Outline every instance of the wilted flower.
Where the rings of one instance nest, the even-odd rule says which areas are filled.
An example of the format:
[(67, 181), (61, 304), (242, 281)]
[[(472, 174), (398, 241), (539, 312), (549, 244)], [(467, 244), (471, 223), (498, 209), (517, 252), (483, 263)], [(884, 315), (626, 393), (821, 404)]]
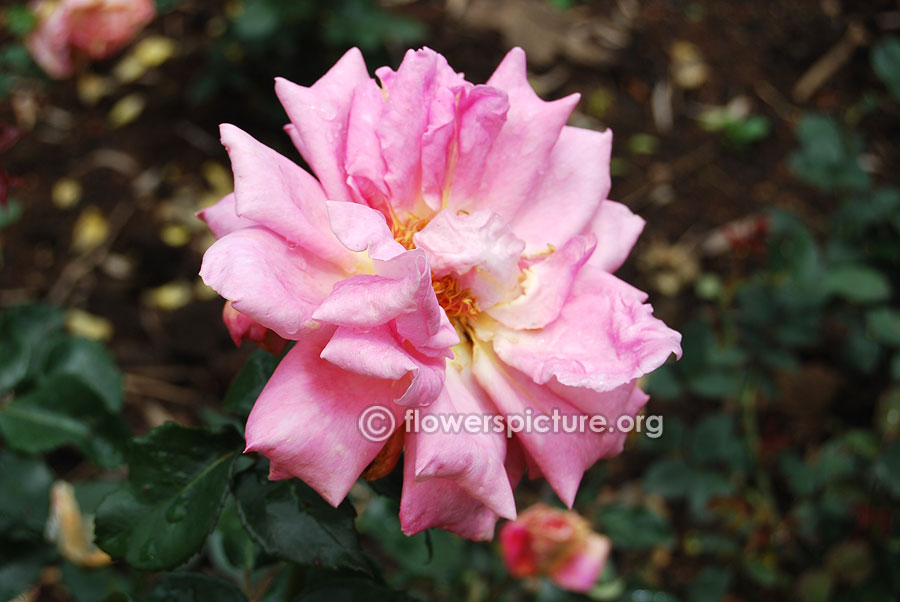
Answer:
[[(200, 276), (239, 312), (294, 344), (261, 394), (246, 424), (247, 449), (265, 454), (271, 461), (271, 478), (300, 477), (336, 506), (373, 461), (379, 475), (397, 459), (400, 437), (405, 451), (400, 523), (408, 534), (437, 526), (474, 539), (491, 539), (498, 516), (516, 517), (512, 490), (527, 465), (531, 477), (545, 476), (564, 503), (571, 505), (584, 471), (599, 459), (621, 451), (625, 432), (521, 432), (508, 441), (504, 433), (403, 432), (404, 408), (419, 408), (421, 415), (559, 413), (577, 415), (633, 416), (648, 399), (635, 382), (679, 350), (680, 335), (652, 316), (645, 294), (611, 275), (625, 259), (645, 223), (624, 206), (608, 200), (611, 135), (564, 125), (579, 96), (544, 103), (527, 84), (524, 51), (512, 49), (485, 86), (469, 83), (432, 50), (409, 51), (398, 70), (377, 69), (380, 85), (370, 77), (359, 50), (352, 49), (311, 88), (278, 79), (275, 89), (291, 120), (286, 130), (317, 178), (232, 125), (220, 129), (235, 172), (235, 192), (201, 214), (218, 240), (205, 254)], [(386, 423), (402, 432), (386, 442), (368, 439), (357, 426), (360, 416), (378, 405), (387, 409)]]
[(509, 572), (516, 577), (548, 576), (561, 587), (575, 591), (586, 592), (595, 584), (605, 565), (611, 546), (609, 539), (592, 531), (589, 523), (575, 512), (559, 510), (540, 503), (529, 508), (516, 519), (503, 525), (500, 531), (500, 542), (503, 558)]
[(73, 73), (75, 60), (79, 54), (94, 60), (107, 58), (129, 43), (145, 25), (151, 21), (155, 14), (154, 0), (37, 0), (30, 4), (38, 19), (37, 28), (27, 37), (26, 44), (34, 59), (49, 76), (56, 78), (65, 78)]

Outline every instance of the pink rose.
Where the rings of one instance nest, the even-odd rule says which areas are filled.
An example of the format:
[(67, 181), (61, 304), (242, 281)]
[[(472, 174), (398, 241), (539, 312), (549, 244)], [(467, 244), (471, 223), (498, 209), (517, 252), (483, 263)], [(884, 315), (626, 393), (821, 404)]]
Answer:
[(585, 593), (595, 584), (605, 566), (611, 545), (609, 539), (592, 531), (588, 522), (576, 513), (556, 509), (542, 504), (538, 504), (529, 508), (514, 521), (504, 524), (500, 532), (500, 543), (504, 561), (510, 573), (516, 577), (548, 576), (562, 588)]
[[(241, 314), (295, 343), (261, 394), (246, 424), (247, 450), (261, 452), (271, 460), (272, 478), (299, 477), (336, 506), (387, 444), (365, 437), (358, 420), (375, 406), (386, 407), (385, 425), (405, 430), (405, 409), (417, 409), (421, 418), (450, 414), (511, 416), (555, 410), (565, 415), (634, 416), (648, 399), (635, 382), (680, 349), (680, 336), (653, 316), (645, 294), (611, 275), (627, 256), (645, 222), (622, 205), (608, 200), (611, 134), (565, 126), (578, 95), (547, 103), (537, 97), (527, 82), (524, 51), (512, 49), (485, 86), (469, 83), (432, 50), (409, 51), (398, 70), (377, 69), (380, 84), (370, 77), (359, 50), (351, 50), (311, 88), (278, 79), (275, 89), (292, 122), (285, 128), (316, 178), (232, 125), (220, 129), (233, 166), (236, 191), (202, 214), (217, 239), (205, 254), (200, 276)], [(521, 432), (509, 440), (503, 432), (404, 432), (404, 478), (400, 519), (407, 534), (438, 526), (472, 539), (491, 539), (498, 517), (515, 518), (513, 489), (526, 466), (531, 477), (544, 475), (563, 502), (571, 506), (584, 471), (598, 460), (621, 452), (625, 432)]]
[(75, 61), (80, 53), (94, 61), (107, 58), (128, 44), (155, 15), (155, 5), (153, 0), (38, 0), (32, 3), (32, 9), (38, 17), (38, 26), (26, 39), (26, 44), (34, 59), (49, 76), (60, 79), (68, 77), (73, 73)]

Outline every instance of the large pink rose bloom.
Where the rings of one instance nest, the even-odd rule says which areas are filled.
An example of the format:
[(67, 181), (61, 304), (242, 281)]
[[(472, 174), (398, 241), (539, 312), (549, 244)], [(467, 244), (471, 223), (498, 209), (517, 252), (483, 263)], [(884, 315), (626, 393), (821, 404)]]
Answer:
[(155, 16), (155, 5), (153, 0), (37, 0), (30, 5), (38, 18), (38, 25), (26, 40), (26, 44), (34, 59), (49, 76), (56, 78), (69, 77), (73, 72), (75, 62), (80, 54), (94, 60), (104, 59), (117, 52), (132, 40), (137, 34)]
[(545, 476), (562, 501), (571, 506), (584, 471), (601, 458), (621, 452), (624, 433), (521, 433), (509, 441), (503, 433), (400, 433), (386, 443), (369, 441), (358, 429), (358, 417), (372, 405), (389, 407), (402, 431), (405, 408), (419, 408), (421, 419), (430, 414), (573, 414), (634, 415), (647, 401), (635, 381), (680, 351), (680, 336), (653, 316), (645, 294), (611, 275), (626, 258), (645, 222), (622, 205), (608, 200), (611, 134), (565, 126), (578, 95), (544, 103), (527, 83), (524, 51), (512, 49), (485, 85), (470, 84), (431, 49), (408, 52), (398, 70), (377, 69), (380, 83), (370, 77), (359, 50), (352, 49), (311, 88), (278, 79), (275, 89), (291, 120), (286, 130), (316, 178), (232, 125), (222, 125), (222, 139), (234, 164), (235, 192), (201, 214), (219, 240), (205, 254), (200, 275), (239, 312), (294, 344), (253, 407), (246, 429), (247, 448), (271, 459), (271, 478), (299, 477), (336, 506), (367, 467), (390, 467), (401, 442), (405, 454), (400, 523), (407, 534), (438, 526), (472, 539), (491, 539), (498, 516), (515, 518), (513, 488), (527, 465), (530, 477)]

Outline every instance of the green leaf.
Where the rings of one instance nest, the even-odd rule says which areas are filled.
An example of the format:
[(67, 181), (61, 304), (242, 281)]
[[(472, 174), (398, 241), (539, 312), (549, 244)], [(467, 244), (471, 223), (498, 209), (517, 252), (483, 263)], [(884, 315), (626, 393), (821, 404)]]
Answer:
[(104, 401), (111, 412), (120, 412), (123, 401), (122, 376), (112, 357), (101, 344), (95, 341), (73, 337), (68, 337), (58, 341), (49, 349), (44, 361), (44, 373), (48, 378), (58, 374), (68, 374), (78, 378)]
[(692, 582), (687, 593), (687, 598), (689, 602), (719, 602), (727, 594), (733, 580), (734, 575), (732, 570), (719, 567), (710, 566), (703, 569)]
[(11, 600), (23, 593), (38, 581), (42, 568), (54, 559), (55, 553), (51, 547), (41, 542), (24, 542), (7, 540), (4, 538), (0, 540), (0, 600)]
[(789, 164), (795, 175), (809, 185), (827, 191), (839, 190), (858, 191), (864, 190), (870, 186), (870, 177), (860, 168), (859, 159), (863, 147), (861, 139), (857, 136), (846, 134), (832, 118), (817, 114), (805, 114), (798, 123), (795, 132), (801, 147), (789, 157)]
[(232, 465), (242, 446), (242, 438), (231, 429), (218, 433), (167, 423), (134, 441), (128, 454), (129, 476), (124, 486), (108, 495), (97, 509), (96, 530), (98, 545), (114, 557), (123, 557), (131, 566), (146, 570), (158, 570), (171, 568), (185, 561), (199, 549), (215, 526), (226, 496)]
[(874, 45), (871, 52), (871, 63), (874, 71), (894, 96), (900, 98), (900, 40), (895, 36), (885, 36)]
[(648, 491), (662, 496), (666, 498), (679, 498), (686, 495), (692, 471), (685, 461), (680, 459), (663, 459), (653, 464), (646, 473), (643, 480), (643, 487)]
[(866, 316), (866, 326), (870, 334), (877, 340), (888, 345), (896, 347), (900, 347), (900, 311), (891, 307), (884, 306), (869, 311)]
[(24, 37), (33, 30), (37, 23), (37, 17), (26, 5), (16, 4), (9, 7), (5, 10), (4, 17), (7, 29), (15, 36), (20, 37)]
[(900, 441), (895, 441), (882, 453), (875, 465), (875, 472), (876, 478), (880, 480), (893, 495), (900, 498)]
[(259, 462), (256, 466), (236, 476), (233, 489), (240, 517), (249, 534), (267, 553), (288, 561), (307, 566), (320, 566), (331, 569), (348, 568), (365, 572), (370, 571), (360, 548), (354, 525), (355, 512), (348, 501), (334, 509), (313, 490), (297, 479), (269, 482), (267, 462)]
[(121, 465), (129, 434), (127, 426), (120, 416), (110, 412), (95, 392), (84, 385), (80, 379), (66, 374), (62, 374), (46, 380), (38, 389), (16, 398), (0, 410), (0, 431), (10, 447), (28, 453), (39, 453), (51, 450), (66, 444), (75, 445), (99, 467), (109, 468)]
[(720, 412), (704, 417), (698, 425), (694, 428), (690, 439), (692, 457), (699, 463), (716, 463), (730, 467), (735, 470), (742, 471), (746, 463), (745, 448), (736, 428), (733, 417), (729, 413)]
[(825, 291), (829, 294), (844, 298), (848, 301), (858, 303), (871, 303), (887, 300), (891, 294), (890, 281), (879, 271), (864, 265), (845, 265), (834, 268), (828, 272), (823, 283)]
[(23, 457), (5, 450), (0, 450), (0, 489), (3, 493), (0, 497), (0, 532), (8, 536), (38, 537), (42, 534), (49, 512), (49, 491), (54, 476), (40, 459)]
[(84, 568), (65, 561), (61, 568), (62, 583), (71, 594), (76, 602), (94, 602), (98, 600), (103, 600), (105, 596), (111, 592), (124, 592), (127, 588), (127, 584), (122, 574), (110, 567), (94, 568)]
[(224, 401), (224, 407), (226, 411), (245, 417), (248, 416), (259, 395), (279, 363), (280, 358), (262, 350), (256, 350), (250, 356), (242, 369), (232, 383), (227, 392)]
[(601, 509), (595, 517), (601, 527), (601, 531), (611, 538), (616, 548), (631, 550), (647, 549), (659, 546), (670, 546), (674, 544), (674, 534), (672, 528), (663, 516), (644, 506), (628, 506), (620, 504), (615, 504)]
[(15, 199), (11, 198), (7, 200), (6, 208), (0, 205), (0, 231), (17, 222), (24, 213), (24, 209), (21, 203)]
[(725, 125), (723, 133), (727, 142), (738, 149), (744, 149), (754, 143), (767, 137), (771, 130), (771, 125), (768, 119), (760, 115), (750, 115), (746, 119), (735, 121), (731, 121)]
[(329, 582), (318, 583), (306, 589), (296, 602), (368, 602), (375, 600), (382, 602), (417, 602), (417, 598), (412, 598), (401, 592), (388, 589), (374, 582), (360, 578), (353, 578), (341, 577)]
[(12, 390), (15, 387), (27, 376), (30, 358), (30, 348), (20, 339), (11, 337), (0, 342), (3, 347), (3, 352), (0, 356), (0, 393)]
[(197, 573), (170, 573), (162, 576), (158, 581), (150, 594), (141, 598), (141, 602), (246, 602), (246, 598), (237, 587), (227, 582)]

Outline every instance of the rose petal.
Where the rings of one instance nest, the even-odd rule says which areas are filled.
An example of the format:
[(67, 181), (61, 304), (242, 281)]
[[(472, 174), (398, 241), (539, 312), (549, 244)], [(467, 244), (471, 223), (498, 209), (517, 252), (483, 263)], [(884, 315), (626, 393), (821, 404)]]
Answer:
[(328, 199), (338, 201), (353, 201), (352, 194), (346, 183), (347, 175), (344, 167), (347, 139), (348, 116), (354, 88), (370, 79), (362, 54), (357, 48), (350, 48), (330, 70), (311, 87), (303, 87), (281, 78), (276, 78), (275, 90), (292, 123), (293, 131), (289, 133), (306, 161), (312, 168), (321, 183)]
[(318, 357), (334, 330), (325, 327), (299, 340), (281, 362), (260, 395), (249, 416), (246, 428), (247, 450), (261, 453), (270, 459), (277, 476), (288, 473), (302, 479), (333, 506), (339, 505), (362, 472), (381, 450), (383, 443), (370, 441), (359, 431), (359, 418), (371, 406), (380, 406), (393, 413), (395, 427), (399, 425), (402, 418), (399, 407), (392, 402), (391, 381), (352, 374)]
[(610, 391), (661, 366), (671, 354), (681, 356), (681, 335), (653, 316), (651, 305), (643, 303), (647, 295), (615, 277), (589, 266), (584, 266), (579, 273), (569, 298), (556, 320), (539, 330), (514, 330), (502, 327), (496, 328), (493, 340), (494, 350), (504, 362), (529, 375), (536, 383), (543, 384), (555, 377), (563, 385), (592, 388), (597, 391)]
[(259, 142), (235, 126), (224, 124), (220, 127), (222, 142), (230, 156), (234, 173), (236, 209), (238, 215), (265, 227), (292, 242), (301, 245), (313, 253), (346, 269), (352, 268), (357, 260), (337, 239), (332, 231), (323, 191), (316, 180), (296, 164)]
[(204, 282), (225, 298), (232, 301), (235, 309), (286, 339), (296, 339), (299, 334), (313, 326), (309, 321), (314, 310), (328, 294), (334, 283), (344, 276), (334, 265), (317, 258), (301, 247), (292, 247), (279, 236), (259, 225), (231, 232), (218, 240), (204, 254), (200, 274)]

